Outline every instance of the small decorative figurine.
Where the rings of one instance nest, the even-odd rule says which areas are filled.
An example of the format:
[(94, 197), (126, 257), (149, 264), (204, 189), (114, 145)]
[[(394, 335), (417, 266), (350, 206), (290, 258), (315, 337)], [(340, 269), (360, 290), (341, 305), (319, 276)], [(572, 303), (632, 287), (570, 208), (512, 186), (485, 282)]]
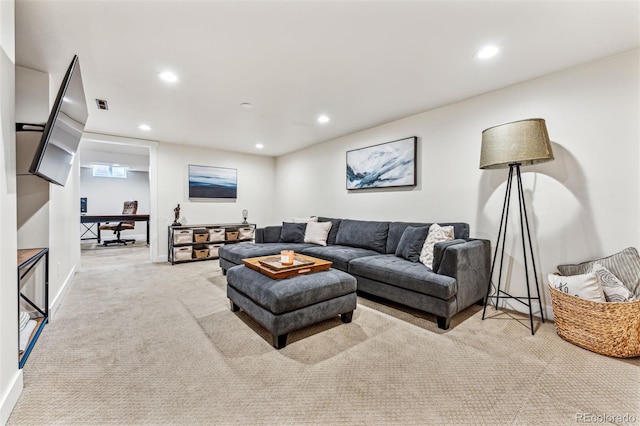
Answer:
[(178, 203), (176, 208), (174, 208), (174, 221), (172, 225), (173, 226), (181, 226), (181, 223), (179, 222), (180, 212), (180, 203), (179, 205)]

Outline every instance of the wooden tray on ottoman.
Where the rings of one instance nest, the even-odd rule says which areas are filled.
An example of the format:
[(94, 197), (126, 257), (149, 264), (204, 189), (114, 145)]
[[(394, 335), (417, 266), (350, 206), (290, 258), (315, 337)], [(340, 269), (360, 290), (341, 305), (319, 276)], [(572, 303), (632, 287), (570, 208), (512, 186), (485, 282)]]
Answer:
[(243, 264), (249, 268), (259, 272), (275, 280), (287, 278), (303, 274), (327, 270), (332, 266), (332, 262), (300, 254), (294, 254), (294, 265), (282, 265), (279, 260), (279, 256), (265, 256), (243, 259)]

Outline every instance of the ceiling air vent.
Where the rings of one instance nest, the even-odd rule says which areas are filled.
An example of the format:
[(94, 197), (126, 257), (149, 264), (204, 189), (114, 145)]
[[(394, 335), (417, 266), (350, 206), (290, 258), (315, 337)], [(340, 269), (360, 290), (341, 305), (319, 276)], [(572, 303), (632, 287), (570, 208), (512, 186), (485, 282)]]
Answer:
[(106, 100), (97, 99), (96, 97), (96, 102), (98, 109), (103, 110), (108, 110), (108, 104)]

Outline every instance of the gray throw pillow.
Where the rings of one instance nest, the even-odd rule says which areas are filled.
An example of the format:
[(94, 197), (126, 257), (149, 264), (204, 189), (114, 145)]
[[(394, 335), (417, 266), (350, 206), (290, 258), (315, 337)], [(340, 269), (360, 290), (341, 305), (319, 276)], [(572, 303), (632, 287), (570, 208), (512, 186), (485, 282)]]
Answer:
[(401, 237), (396, 250), (395, 255), (412, 262), (420, 262), (420, 254), (430, 228), (426, 226), (422, 227), (418, 227), (408, 226), (404, 231)]
[(295, 223), (283, 222), (280, 237), (279, 242), (294, 243), (304, 243), (305, 232), (307, 223)]

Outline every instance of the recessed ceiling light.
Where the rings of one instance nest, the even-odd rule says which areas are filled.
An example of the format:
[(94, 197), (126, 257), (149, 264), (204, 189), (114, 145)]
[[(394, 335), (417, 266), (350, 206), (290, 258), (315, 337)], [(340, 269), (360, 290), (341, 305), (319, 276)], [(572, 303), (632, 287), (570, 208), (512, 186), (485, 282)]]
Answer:
[(246, 102), (244, 102), (240, 104), (240, 107), (244, 109), (252, 109), (254, 108), (253, 104)]
[(178, 78), (177, 77), (174, 73), (167, 71), (166, 71), (158, 74), (158, 77), (164, 81), (174, 83), (172, 82), (177, 82)]
[(330, 119), (328, 116), (324, 115), (320, 115), (317, 119), (318, 122), (321, 123), (327, 123), (331, 120)]
[(152, 129), (151, 128), (149, 125), (145, 124), (142, 124), (138, 126), (139, 129), (144, 131), (148, 131)]
[(264, 147), (264, 145), (260, 143), (257, 143), (255, 146), (255, 148), (259, 149), (263, 149)]
[(492, 57), (496, 55), (499, 51), (498, 47), (491, 45), (484, 47), (475, 53), (475, 56), (480, 59), (487, 59)]

